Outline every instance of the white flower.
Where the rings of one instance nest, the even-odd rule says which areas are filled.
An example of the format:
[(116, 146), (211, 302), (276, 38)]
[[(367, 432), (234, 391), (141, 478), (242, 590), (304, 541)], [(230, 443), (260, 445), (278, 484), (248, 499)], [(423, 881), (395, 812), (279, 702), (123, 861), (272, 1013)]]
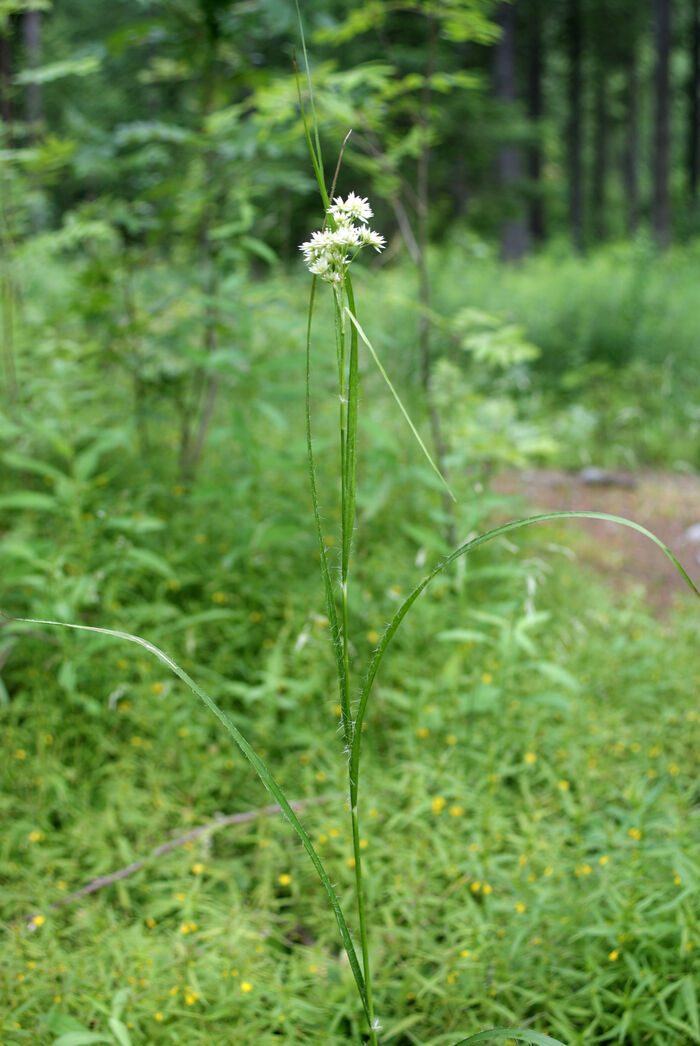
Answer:
[(359, 221), (367, 224), (369, 220), (374, 215), (367, 199), (359, 197), (355, 193), (350, 192), (345, 201), (340, 197), (335, 198), (332, 206), (328, 209), (328, 213), (338, 222), (351, 221)]
[(380, 252), (386, 243), (382, 236), (368, 228), (367, 223), (373, 213), (367, 200), (350, 193), (345, 201), (338, 196), (328, 211), (335, 225), (334, 229), (325, 229), (312, 233), (311, 238), (299, 246), (308, 269), (315, 275), (337, 286), (341, 285), (348, 266), (363, 246), (371, 246)]
[(379, 252), (384, 249), (386, 242), (384, 237), (369, 228), (363, 227), (359, 231), (362, 245), (372, 246)]

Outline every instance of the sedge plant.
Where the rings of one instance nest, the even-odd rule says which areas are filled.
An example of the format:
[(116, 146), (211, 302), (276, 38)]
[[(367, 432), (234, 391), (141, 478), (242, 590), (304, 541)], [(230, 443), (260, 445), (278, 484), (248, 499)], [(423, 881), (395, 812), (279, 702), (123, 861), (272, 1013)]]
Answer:
[[(306, 427), (308, 462), (313, 510), (339, 693), (342, 751), (347, 767), (350, 823), (354, 855), (354, 917), (350, 917), (341, 904), (326, 867), (305, 828), (275, 776), (226, 711), (164, 651), (145, 638), (130, 633), (74, 623), (20, 619), (28, 624), (52, 625), (112, 636), (143, 647), (181, 679), (221, 723), (262, 781), (303, 846), (326, 893), (349, 963), (366, 1023), (366, 1036), (370, 1046), (380, 1046), (383, 1027), (373, 997), (370, 961), (370, 921), (365, 902), (359, 808), (363, 726), (375, 679), (392, 641), (409, 611), (435, 578), (459, 558), (506, 533), (546, 520), (581, 517), (608, 520), (640, 532), (662, 549), (698, 598), (700, 594), (672, 552), (653, 534), (633, 521), (604, 513), (568, 511), (548, 513), (507, 522), (465, 542), (435, 565), (396, 610), (363, 672), (350, 656), (353, 646), (350, 630), (351, 556), (357, 498), (359, 401), (359, 353), (362, 345), (375, 362), (430, 465), (438, 471), (399, 398), (359, 320), (349, 267), (363, 246), (381, 250), (385, 240), (368, 226), (373, 213), (367, 200), (351, 192), (346, 198), (334, 196), (335, 182), (327, 190), (312, 98), (312, 125), (310, 129), (302, 103), (301, 109), (309, 148), (323, 204), (323, 226), (300, 247), (313, 278), (309, 301), (306, 343)], [(312, 323), (319, 281), (328, 286), (333, 294), (339, 411), (340, 571), (336, 580), (329, 565), (315, 470), (311, 420), (311, 365)], [(531, 1028), (495, 1028), (473, 1032), (452, 1045), (459, 1046), (516, 1038), (540, 1046), (564, 1046), (558, 1040)], [(361, 678), (358, 691), (353, 695), (353, 681)], [(385, 1013), (390, 1001), (382, 1000)]]

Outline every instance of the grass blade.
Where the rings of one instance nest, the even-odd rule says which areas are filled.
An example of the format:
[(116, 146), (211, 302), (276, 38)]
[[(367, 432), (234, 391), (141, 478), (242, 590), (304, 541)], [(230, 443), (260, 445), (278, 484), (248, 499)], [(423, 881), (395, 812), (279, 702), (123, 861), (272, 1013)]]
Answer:
[(314, 277), (309, 303), (306, 337), (305, 400), (307, 458), (315, 526), (317, 536), (326, 603), (338, 680), (344, 741), (346, 745), (350, 744), (352, 722), (349, 701), (349, 682), (346, 674), (343, 643), (341, 638), (321, 520), (318, 492), (316, 481), (311, 424), (310, 358), (311, 352), (311, 329), (317, 279)]
[(346, 312), (357, 331), (361, 339), (369, 350), (379, 370), (424, 454), (431, 467), (444, 485), (452, 500), (456, 501), (455, 496), (442, 474), (433, 460), (388, 376), (374, 349), (362, 328), (350, 309), (346, 308)]
[(496, 1040), (511, 1039), (519, 1039), (536, 1046), (566, 1046), (560, 1041), (542, 1033), (527, 1029), (517, 1028), (494, 1028), (473, 1035), (459, 1041), (453, 1046), (470, 1046), (474, 1044)]
[(216, 717), (231, 736), (255, 770), (265, 787), (275, 799), (285, 817), (301, 841), (325, 889), (335, 916), (358, 990), (369, 1022), (365, 983), (348, 927), (336, 893), (309, 836), (290, 805), (284, 793), (271, 772), (230, 718), (208, 694), (165, 652), (146, 639), (123, 631), (72, 623), (38, 619), (6, 618), (11, 621), (64, 628), (110, 636), (137, 644), (152, 654), (182, 680)]
[(576, 518), (600, 519), (633, 529), (645, 536), (658, 546), (671, 561), (694, 594), (700, 599), (700, 592), (674, 554), (659, 538), (640, 524), (625, 518), (601, 512), (569, 510), (542, 514), (511, 521), (484, 533), (460, 546), (437, 564), (429, 574), (420, 581), (396, 612), (381, 638), (371, 662), (362, 687), (360, 701), (354, 726), (351, 753), (351, 805), (357, 801), (357, 795), (362, 727), (367, 704), (375, 676), (387, 649), (408, 610), (434, 578), (453, 562), (469, 552), (503, 534), (536, 523), (559, 519)]

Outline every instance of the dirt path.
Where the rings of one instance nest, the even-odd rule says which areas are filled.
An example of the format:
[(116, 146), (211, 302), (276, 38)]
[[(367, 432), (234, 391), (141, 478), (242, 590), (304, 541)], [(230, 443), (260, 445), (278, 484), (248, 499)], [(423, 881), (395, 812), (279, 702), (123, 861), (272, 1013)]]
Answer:
[[(617, 482), (611, 485), (583, 482), (580, 474), (543, 469), (504, 474), (494, 484), (495, 489), (504, 493), (516, 493), (525, 497), (533, 511), (578, 509), (601, 511), (630, 518), (651, 530), (672, 550), (695, 583), (700, 584), (700, 477), (663, 472), (613, 473)], [(643, 582), (650, 601), (659, 612), (665, 612), (672, 606), (679, 592), (689, 591), (670, 561), (641, 535), (602, 520), (582, 521), (570, 524), (593, 540), (582, 540), (577, 549), (579, 562), (609, 577), (621, 586)], [(690, 541), (690, 527), (695, 530)]]

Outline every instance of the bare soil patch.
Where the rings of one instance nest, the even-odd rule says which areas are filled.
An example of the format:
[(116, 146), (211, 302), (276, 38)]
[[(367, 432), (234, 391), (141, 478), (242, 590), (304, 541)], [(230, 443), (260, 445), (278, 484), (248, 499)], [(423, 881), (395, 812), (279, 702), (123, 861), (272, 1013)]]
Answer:
[[(550, 469), (504, 473), (493, 483), (496, 491), (524, 496), (532, 511), (579, 510), (599, 511), (626, 517), (647, 527), (672, 550), (695, 583), (700, 587), (700, 534), (690, 533), (690, 528), (700, 532), (700, 477), (666, 472), (615, 473), (613, 483), (597, 484), (584, 482), (580, 474)], [(650, 603), (659, 614), (667, 612), (683, 592), (691, 593), (669, 559), (640, 534), (606, 521), (580, 520), (569, 523), (580, 539), (576, 541), (576, 553), (581, 564), (607, 576), (616, 585), (622, 587), (642, 583)]]

